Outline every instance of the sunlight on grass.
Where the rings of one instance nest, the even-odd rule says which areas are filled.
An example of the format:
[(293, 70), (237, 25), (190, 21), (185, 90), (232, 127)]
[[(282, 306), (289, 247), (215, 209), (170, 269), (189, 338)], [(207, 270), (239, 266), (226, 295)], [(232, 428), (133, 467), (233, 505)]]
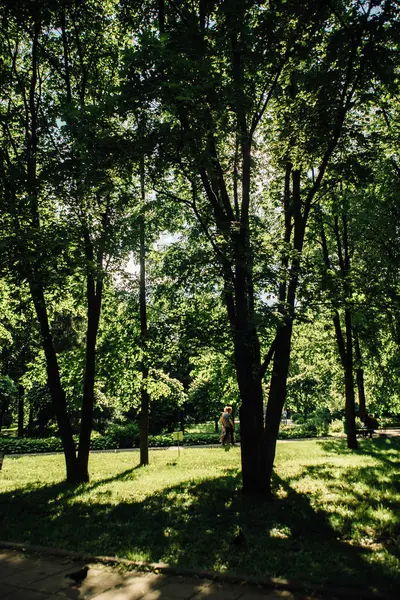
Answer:
[[(336, 581), (338, 574), (343, 579), (364, 581), (364, 571), (368, 568), (370, 585), (384, 587), (397, 579), (400, 567), (398, 510), (400, 503), (396, 464), (400, 444), (395, 441), (365, 441), (360, 451), (351, 454), (340, 440), (323, 442), (314, 440), (278, 444), (274, 481), (276, 500), (272, 503), (260, 499), (251, 500), (241, 495), (240, 448), (232, 448), (228, 454), (217, 448), (185, 448), (178, 457), (177, 449), (150, 451), (150, 466), (138, 467), (139, 454), (135, 452), (95, 453), (90, 458), (91, 482), (73, 489), (64, 483), (64, 461), (62, 455), (42, 456), (6, 457), (0, 476), (0, 500), (4, 515), (1, 524), (0, 538), (130, 558), (134, 560), (163, 561), (186, 567), (294, 578), (318, 582)], [(231, 542), (239, 526), (244, 532), (246, 540), (243, 547), (232, 546)]]

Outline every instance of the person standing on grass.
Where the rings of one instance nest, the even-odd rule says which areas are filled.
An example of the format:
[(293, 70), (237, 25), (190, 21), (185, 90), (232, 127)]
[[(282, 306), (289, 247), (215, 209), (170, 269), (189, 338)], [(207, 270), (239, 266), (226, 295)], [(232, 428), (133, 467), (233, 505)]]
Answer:
[(234, 425), (232, 417), (232, 409), (230, 406), (226, 406), (219, 421), (222, 423), (222, 444), (223, 446), (230, 441), (233, 445), (233, 431)]

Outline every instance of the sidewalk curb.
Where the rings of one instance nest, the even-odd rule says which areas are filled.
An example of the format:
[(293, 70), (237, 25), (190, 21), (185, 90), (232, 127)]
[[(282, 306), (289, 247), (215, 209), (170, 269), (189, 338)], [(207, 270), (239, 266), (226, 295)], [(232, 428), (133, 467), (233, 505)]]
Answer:
[(0, 540), (0, 548), (29, 553), (37, 553), (49, 556), (68, 558), (79, 561), (104, 564), (110, 566), (125, 566), (141, 571), (149, 571), (174, 576), (192, 577), (235, 584), (246, 584), (279, 590), (286, 590), (292, 592), (320, 594), (327, 597), (334, 598), (357, 600), (395, 600), (399, 598), (392, 595), (384, 594), (366, 589), (360, 589), (359, 586), (335, 587), (307, 583), (296, 580), (290, 580), (257, 576), (248, 576), (244, 575), (192, 569), (169, 565), (165, 563), (157, 563), (137, 561), (117, 557), (99, 556), (57, 548), (12, 542)]

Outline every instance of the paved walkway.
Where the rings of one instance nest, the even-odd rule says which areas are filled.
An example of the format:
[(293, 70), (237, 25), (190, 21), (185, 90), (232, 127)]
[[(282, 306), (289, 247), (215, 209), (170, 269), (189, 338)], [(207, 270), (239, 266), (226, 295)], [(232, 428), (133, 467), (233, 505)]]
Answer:
[(307, 600), (316, 599), (316, 595), (294, 594), (286, 590), (274, 590), (247, 584), (220, 582), (191, 577), (170, 576), (155, 572), (132, 571), (119, 567), (111, 567), (96, 563), (88, 564), (89, 569), (84, 580), (78, 584), (65, 575), (77, 572), (83, 567), (84, 563), (61, 557), (52, 557), (9, 550), (0, 550), (0, 600), (53, 600), (67, 599), (126, 600), (276, 600)]

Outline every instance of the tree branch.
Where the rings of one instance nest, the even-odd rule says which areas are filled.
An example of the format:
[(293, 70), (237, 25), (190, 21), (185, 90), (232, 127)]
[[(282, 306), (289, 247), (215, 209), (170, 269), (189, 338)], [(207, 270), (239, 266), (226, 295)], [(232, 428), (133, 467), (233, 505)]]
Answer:
[(262, 380), (274, 355), (276, 346), (276, 337), (275, 337), (268, 351), (264, 356), (264, 358), (259, 370), (259, 376), (260, 380)]

